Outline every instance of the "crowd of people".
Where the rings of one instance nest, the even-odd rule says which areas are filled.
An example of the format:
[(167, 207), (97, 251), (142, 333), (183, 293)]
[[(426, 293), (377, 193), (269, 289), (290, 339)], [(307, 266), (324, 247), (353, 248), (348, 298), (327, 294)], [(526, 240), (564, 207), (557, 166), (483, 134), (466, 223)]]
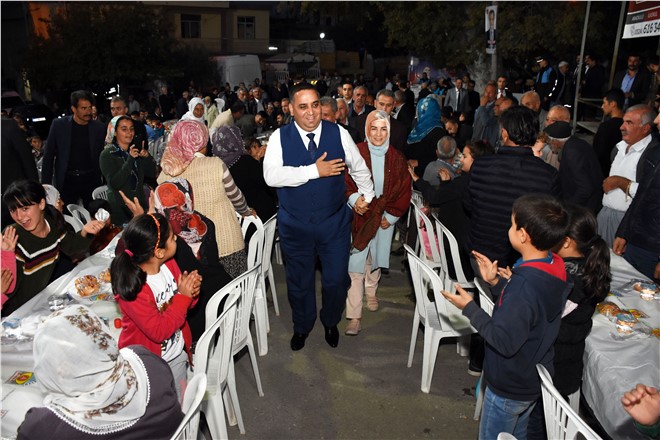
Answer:
[[(248, 269), (245, 244), (237, 215), (259, 216), (264, 223), (276, 213), (293, 321), (292, 351), (301, 350), (319, 315), (329, 347), (339, 346), (339, 325), (345, 320), (344, 334), (357, 337), (362, 330), (362, 310), (379, 311), (378, 286), (381, 274), (389, 269), (394, 231), (399, 228), (404, 241), (416, 239), (415, 228), (406, 229), (404, 221), (413, 189), (422, 193), (425, 206), (458, 238), (463, 269), (469, 278), (480, 277), (489, 285), (496, 307), (491, 319), (462, 287), (444, 297), (462, 310), (480, 334), (471, 340), (469, 374), (484, 375), (488, 383), (479, 437), (492, 438), (504, 430), (522, 438), (544, 438), (540, 381), (533, 366), (541, 363), (553, 374), (558, 390), (566, 396), (580, 388), (583, 351), (595, 306), (609, 291), (609, 247), (649, 278), (660, 283), (660, 172), (660, 143), (654, 126), (658, 59), (648, 60), (649, 70), (642, 70), (639, 57), (633, 54), (611, 90), (592, 84), (599, 67), (587, 55), (581, 96), (600, 99), (605, 118), (591, 145), (571, 131), (571, 118), (590, 118), (589, 110), (571, 109), (572, 78), (567, 61), (553, 67), (546, 56), (537, 57), (538, 72), (532, 89), (516, 97), (507, 87), (506, 75), (487, 83), (480, 95), (469, 75), (441, 80), (422, 75), (416, 96), (410, 81), (387, 77), (378, 91), (361, 78), (290, 83), (224, 85), (201, 94), (193, 84), (176, 100), (166, 87), (138, 102), (133, 95), (110, 99), (111, 120), (101, 122), (92, 93), (82, 90), (71, 93), (71, 115), (54, 121), (47, 140), (28, 138), (15, 121), (2, 119), (3, 189), (2, 285), (3, 317), (13, 312), (57, 278), (123, 229), (122, 237), (110, 269), (113, 291), (122, 311), (122, 334), (112, 356), (128, 368), (137, 356), (150, 368), (158, 367), (149, 355), (162, 358), (171, 370), (175, 392), (180, 400), (194, 344), (204, 330), (204, 307), (213, 293)], [(109, 215), (91, 220), (77, 233), (63, 220), (63, 205), (80, 204), (94, 214), (102, 209)], [(657, 391), (647, 387), (628, 393), (623, 405), (634, 416), (636, 406), (656, 401)], [(317, 314), (315, 274), (318, 259), (322, 270), (322, 307)], [(106, 200), (93, 200), (93, 191), (106, 184)], [(23, 432), (39, 432), (30, 413)], [(53, 410), (58, 415), (75, 401), (67, 399)], [(52, 325), (67, 331), (66, 323), (54, 320)], [(513, 416), (504, 409), (511, 404), (517, 408)], [(141, 403), (141, 415), (151, 411)]]

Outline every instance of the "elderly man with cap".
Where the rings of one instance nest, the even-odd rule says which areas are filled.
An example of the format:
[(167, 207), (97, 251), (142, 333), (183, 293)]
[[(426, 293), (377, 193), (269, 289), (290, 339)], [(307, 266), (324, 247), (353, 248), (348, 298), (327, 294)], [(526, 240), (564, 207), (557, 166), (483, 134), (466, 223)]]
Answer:
[(546, 112), (549, 108), (551, 103), (556, 99), (557, 85), (558, 80), (557, 73), (553, 67), (549, 63), (546, 56), (537, 56), (536, 61), (540, 66), (534, 85), (534, 89), (539, 95), (541, 99), (541, 106)]
[(570, 124), (560, 120), (545, 127), (544, 131), (548, 137), (548, 142), (555, 151), (559, 151), (560, 156), (559, 177), (564, 201), (571, 202), (588, 208), (596, 215), (601, 208), (603, 175), (593, 148), (585, 141), (573, 135)]

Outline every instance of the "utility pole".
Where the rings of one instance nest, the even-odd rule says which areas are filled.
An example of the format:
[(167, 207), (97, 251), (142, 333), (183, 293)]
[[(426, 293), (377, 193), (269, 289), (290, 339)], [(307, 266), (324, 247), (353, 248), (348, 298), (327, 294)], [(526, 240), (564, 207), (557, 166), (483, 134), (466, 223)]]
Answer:
[[(497, 77), (497, 49), (495, 48), (492, 53), (491, 56), (491, 79), (496, 81)], [(493, 1), (490, 3), (494, 6), (498, 5), (497, 4), (497, 1)]]

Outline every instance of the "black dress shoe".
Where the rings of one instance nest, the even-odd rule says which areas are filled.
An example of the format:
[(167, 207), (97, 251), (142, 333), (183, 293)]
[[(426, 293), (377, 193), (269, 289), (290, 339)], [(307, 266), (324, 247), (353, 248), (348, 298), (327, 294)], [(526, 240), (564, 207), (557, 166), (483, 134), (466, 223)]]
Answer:
[(325, 327), (325, 339), (329, 346), (336, 348), (338, 345), (339, 336), (339, 332), (337, 326), (332, 326), (334, 327)]
[(304, 347), (306, 338), (307, 338), (308, 334), (304, 333), (294, 333), (291, 339), (290, 344), (292, 350), (295, 351), (301, 350)]

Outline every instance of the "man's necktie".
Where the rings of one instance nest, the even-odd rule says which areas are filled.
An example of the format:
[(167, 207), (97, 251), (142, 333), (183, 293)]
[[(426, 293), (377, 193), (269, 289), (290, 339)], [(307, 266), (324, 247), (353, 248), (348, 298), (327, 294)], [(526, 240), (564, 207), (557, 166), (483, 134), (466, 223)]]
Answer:
[(318, 149), (317, 145), (314, 140), (314, 136), (316, 136), (312, 133), (306, 134), (310, 141), (308, 145), (308, 150), (312, 161), (316, 161), (316, 154)]

